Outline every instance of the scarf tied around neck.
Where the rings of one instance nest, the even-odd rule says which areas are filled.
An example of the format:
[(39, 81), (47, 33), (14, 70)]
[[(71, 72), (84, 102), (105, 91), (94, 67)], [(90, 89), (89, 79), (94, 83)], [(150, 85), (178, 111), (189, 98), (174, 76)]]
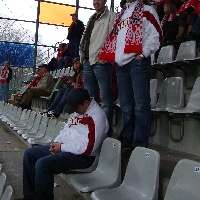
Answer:
[(126, 35), (123, 36), (125, 37), (120, 39), (125, 39), (125, 42), (124, 53), (128, 54), (131, 53), (141, 54), (142, 52), (142, 31), (143, 17), (144, 5), (142, 1), (143, 0), (138, 0), (136, 5), (130, 17), (122, 21), (120, 21), (122, 16), (127, 8), (127, 4), (125, 4), (121, 11), (117, 16), (108, 35), (99, 55), (99, 60), (100, 60), (108, 62), (115, 62), (115, 57), (116, 47), (118, 32), (123, 28), (127, 26), (127, 28)]

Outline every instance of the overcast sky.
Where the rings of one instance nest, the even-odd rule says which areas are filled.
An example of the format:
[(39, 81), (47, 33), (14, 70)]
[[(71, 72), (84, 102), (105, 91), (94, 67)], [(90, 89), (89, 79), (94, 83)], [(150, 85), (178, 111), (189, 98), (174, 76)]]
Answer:
[[(0, 16), (7, 16), (7, 17), (32, 21), (36, 21), (37, 7), (37, 1), (33, 0), (0, 0)], [(42, 37), (42, 42), (43, 44), (52, 46), (66, 38), (68, 28), (66, 27), (62, 27), (50, 25), (40, 24), (39, 29), (39, 33)], [(88, 20), (90, 15), (94, 13), (95, 12), (91, 10), (79, 9), (79, 19), (83, 21), (85, 25), (86, 24)], [(17, 24), (15, 25), (24, 27), (25, 29), (29, 29), (34, 35), (35, 31), (35, 24), (31, 23), (17, 22), (14, 23)], [(93, 8), (93, 0), (80, 0), (80, 6)], [(49, 1), (61, 3), (66, 4), (75, 5), (76, 1), (77, 0), (47, 0)], [(119, 6), (120, 0), (115, 0), (115, 5), (113, 6)], [(110, 0), (107, 0), (107, 4), (110, 9)]]

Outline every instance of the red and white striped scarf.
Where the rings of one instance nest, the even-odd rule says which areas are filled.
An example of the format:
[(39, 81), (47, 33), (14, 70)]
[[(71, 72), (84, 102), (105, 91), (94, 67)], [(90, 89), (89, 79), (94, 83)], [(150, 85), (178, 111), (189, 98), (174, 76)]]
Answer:
[(127, 26), (127, 30), (125, 38), (125, 44), (124, 53), (134, 53), (141, 54), (142, 52), (142, 31), (143, 17), (144, 5), (142, 1), (143, 0), (138, 0), (136, 5), (133, 11), (131, 16), (124, 20), (120, 22), (120, 20), (126, 9), (126, 3), (125, 5), (117, 16), (114, 22), (111, 30), (101, 50), (101, 52), (99, 56), (99, 60), (102, 60), (108, 62), (115, 62), (115, 53), (116, 49), (117, 37), (119, 31), (126, 26)]

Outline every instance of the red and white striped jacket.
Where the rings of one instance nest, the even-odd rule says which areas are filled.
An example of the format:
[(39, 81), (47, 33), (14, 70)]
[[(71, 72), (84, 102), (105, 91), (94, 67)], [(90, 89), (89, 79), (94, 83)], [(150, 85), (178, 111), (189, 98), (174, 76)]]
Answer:
[(95, 156), (97, 155), (97, 151), (100, 146), (105, 138), (106, 138), (106, 134), (108, 130), (108, 123), (107, 118), (105, 113), (96, 102), (92, 99), (88, 108), (85, 114), (83, 115), (79, 115), (79, 114), (75, 112), (70, 115), (70, 117), (63, 130), (61, 130), (59, 135), (55, 138), (54, 142), (57, 142), (61, 144), (61, 151), (64, 152), (70, 152), (74, 154), (79, 155)]

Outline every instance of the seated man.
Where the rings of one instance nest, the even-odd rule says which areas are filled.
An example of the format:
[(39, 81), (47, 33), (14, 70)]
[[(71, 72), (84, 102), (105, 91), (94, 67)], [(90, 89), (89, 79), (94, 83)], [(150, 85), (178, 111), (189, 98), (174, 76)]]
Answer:
[(53, 78), (51, 74), (48, 71), (48, 66), (47, 64), (43, 64), (38, 68), (40, 69), (38, 73), (40, 73), (41, 78), (40, 78), (39, 82), (38, 82), (36, 87), (28, 88), (25, 93), (24, 93), (20, 102), (19, 101), (19, 106), (20, 106), (24, 109), (30, 109), (31, 107), (31, 102), (34, 96), (35, 97), (44, 96), (48, 96), (51, 94), (54, 84)]
[(53, 190), (54, 182), (54, 175), (75, 169), (82, 169), (90, 167), (94, 161), (98, 149), (105, 138), (108, 130), (108, 122), (105, 113), (95, 101), (96, 100), (91, 99), (87, 90), (82, 88), (75, 88), (68, 94), (67, 104), (65, 108), (67, 113), (71, 114), (63, 130), (61, 130), (59, 135), (56, 137), (51, 145), (38, 146), (27, 149), (24, 154), (23, 173), (23, 192), (24, 196), (23, 200), (30, 200), (34, 199), (41, 200), (53, 200), (54, 198)]

